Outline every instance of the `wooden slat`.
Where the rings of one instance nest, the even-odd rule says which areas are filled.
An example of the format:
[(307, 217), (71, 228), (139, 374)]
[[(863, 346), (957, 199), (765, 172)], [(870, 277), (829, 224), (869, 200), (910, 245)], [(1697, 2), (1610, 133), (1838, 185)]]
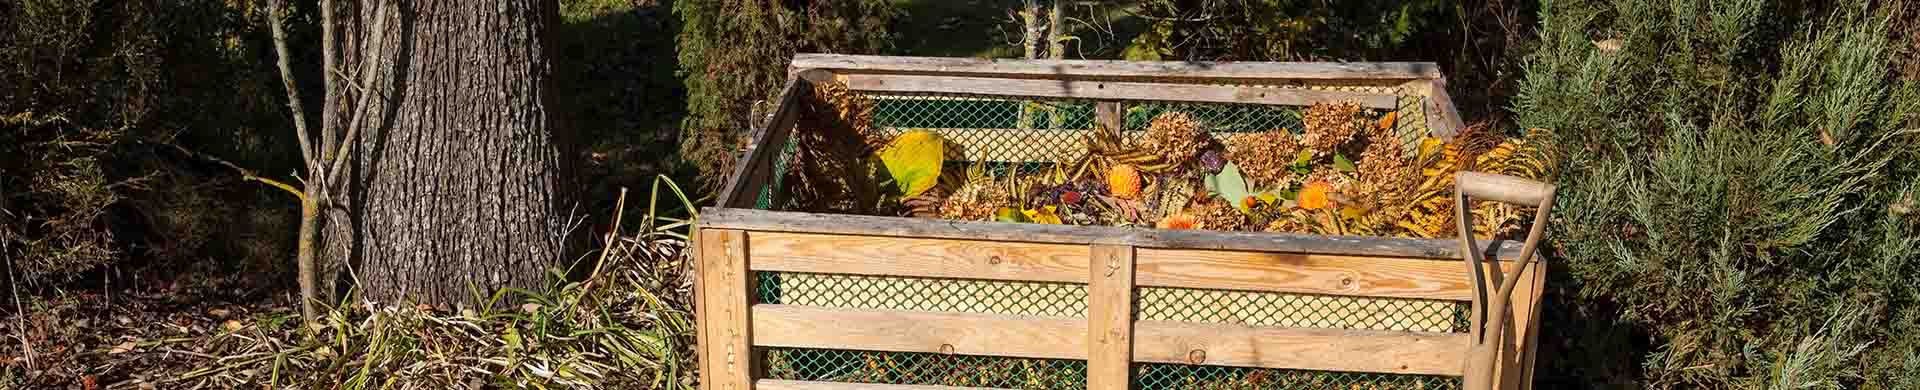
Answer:
[(1470, 340), (1467, 334), (1294, 328), (1264, 328), (1225, 324), (1208, 324), (1161, 321), (1141, 321), (1135, 325), (1134, 360), (1142, 362), (1195, 364), (1339, 371), (1439, 375), (1460, 375)]
[(1086, 283), (1088, 271), (1088, 247), (1080, 245), (937, 239), (927, 239), (772, 232), (751, 234), (748, 241), (754, 250), (753, 269), (757, 271), (778, 271), (893, 276)]
[[(754, 345), (772, 347), (825, 348), (1060, 359), (1087, 359), (1089, 355), (1085, 321), (1070, 318), (849, 309), (764, 304), (753, 306)], [(1465, 334), (1412, 332), (1250, 327), (1237, 325), (1158, 321), (1137, 321), (1133, 328), (1132, 362), (1197, 363), (1229, 366), (1442, 375), (1459, 375), (1468, 340)]]
[(801, 70), (814, 68), (840, 70), (876, 72), (991, 75), (1041, 77), (1107, 77), (1186, 78), (1283, 79), (1416, 79), (1441, 77), (1438, 65), (1426, 62), (1181, 62), (1094, 60), (1032, 60), (846, 55), (798, 53), (790, 64), (790, 69)]
[(1133, 304), (1135, 247), (1113, 245), (1095, 245), (1091, 247), (1093, 268), (1088, 289), (1088, 322), (1087, 329), (1088, 357), (1087, 382), (1089, 390), (1126, 390), (1131, 382), (1130, 370), (1133, 357)]
[(750, 282), (745, 232), (733, 230), (701, 229), (700, 243), (700, 279), (703, 291), (700, 309), (705, 321), (701, 325), (706, 333), (703, 355), (707, 360), (703, 365), (703, 387), (708, 390), (746, 390), (751, 387), (752, 343), (750, 301), (747, 291)]
[(706, 367), (715, 367), (715, 361), (711, 360), (707, 352), (710, 345), (707, 340), (712, 332), (708, 326), (717, 320), (711, 318), (711, 310), (707, 308), (711, 293), (708, 286), (708, 273), (706, 256), (713, 254), (707, 248), (707, 244), (704, 240), (704, 230), (695, 225), (688, 236), (700, 241), (692, 242), (694, 275), (693, 307), (696, 324), (696, 362), (698, 366), (698, 379), (703, 389), (711, 383), (714, 370)]
[(943, 353), (1062, 359), (1084, 359), (1087, 352), (1085, 320), (1072, 318), (989, 314), (845, 309), (804, 306), (763, 304), (752, 307), (754, 345), (776, 347), (853, 349), (902, 352)]
[(908, 385), (886, 384), (806, 381), (763, 379), (756, 382), (755, 389), (760, 390), (1002, 390), (997, 388), (924, 385)]
[(1450, 139), (1466, 128), (1463, 120), (1446, 90), (1446, 80), (1442, 77), (1432, 79), (1428, 98), (1429, 109), (1426, 116), (1426, 121), (1429, 125), (1433, 136), (1444, 139)]
[(1197, 250), (1140, 249), (1138, 285), (1146, 286), (1259, 291), (1371, 297), (1391, 297), (1466, 301), (1471, 300), (1472, 288), (1461, 262), (1425, 259), (1261, 252)]
[(1514, 329), (1509, 330), (1510, 340), (1506, 340), (1510, 345), (1502, 351), (1501, 364), (1496, 367), (1500, 380), (1497, 388), (1522, 390), (1531, 388), (1532, 384), (1539, 336), (1540, 316), (1545, 283), (1546, 262), (1535, 263), (1522, 277), (1523, 279), (1516, 287), (1509, 306), (1514, 317)]
[(1014, 96), (1114, 100), (1146, 100), (1308, 106), (1318, 103), (1355, 101), (1364, 107), (1389, 110), (1398, 108), (1396, 96), (1387, 94), (1267, 87), (1057, 79), (1017, 79), (1013, 78), (882, 74), (848, 74), (847, 78), (849, 89), (861, 91), (933, 93), (957, 93)]
[[(1461, 258), (1458, 242), (1447, 240), (1289, 234), (1280, 233), (1173, 230), (1100, 226), (1079, 226), (943, 220), (920, 218), (888, 217), (775, 211), (729, 208), (707, 208), (702, 210), (701, 227), (758, 231), (859, 235), (1070, 244), (1117, 244), (1147, 248), (1228, 250), (1438, 259), (1457, 261)], [(1502, 240), (1493, 242), (1479, 241), (1480, 249), (1490, 258), (1512, 259), (1518, 256), (1520, 244), (1516, 242)]]
[[(798, 114), (802, 96), (812, 87), (810, 83), (797, 77), (789, 77), (778, 98), (773, 101), (776, 108), (773, 116), (765, 125), (753, 129), (748, 149), (736, 165), (735, 171), (716, 203), (723, 207), (753, 207), (757, 193), (773, 176), (772, 167), (775, 156), (786, 143)], [(751, 118), (754, 124), (759, 125), (760, 118)]]

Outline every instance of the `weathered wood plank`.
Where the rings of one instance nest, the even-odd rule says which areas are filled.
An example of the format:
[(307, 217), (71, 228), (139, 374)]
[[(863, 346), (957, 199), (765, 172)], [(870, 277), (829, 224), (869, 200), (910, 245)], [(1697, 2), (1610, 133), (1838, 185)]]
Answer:
[(1133, 351), (1135, 360), (1142, 362), (1216, 365), (1360, 372), (1439, 375), (1460, 375), (1470, 340), (1467, 334), (1294, 328), (1272, 328), (1161, 321), (1139, 321), (1134, 329), (1137, 342)]
[(707, 362), (703, 366), (704, 388), (710, 390), (748, 390), (751, 386), (753, 366), (750, 300), (747, 290), (750, 286), (746, 233), (736, 230), (701, 229), (700, 245), (701, 249), (700, 270), (704, 301), (700, 307), (706, 321), (702, 326), (707, 334), (701, 347)]
[(1372, 297), (1389, 297), (1467, 301), (1471, 299), (1472, 286), (1460, 262), (1422, 259), (1271, 252), (1228, 251), (1179, 249), (1140, 249), (1137, 284), (1145, 286), (1258, 291)]
[(934, 93), (956, 93), (1013, 96), (1113, 100), (1145, 100), (1307, 106), (1325, 102), (1355, 101), (1364, 107), (1389, 110), (1398, 108), (1396, 95), (1384, 94), (1271, 87), (1162, 83), (1056, 79), (1022, 79), (998, 77), (980, 77), (880, 74), (848, 74), (848, 88), (860, 91)]
[(891, 276), (1086, 283), (1088, 272), (1088, 247), (1081, 245), (939, 239), (928, 239), (773, 232), (751, 234), (748, 240), (754, 251), (753, 270)]
[(830, 382), (783, 380), (762, 379), (756, 382), (755, 389), (760, 390), (1005, 390), (996, 388), (944, 386), (930, 385), (907, 385), (860, 383)]
[(803, 53), (796, 55), (789, 69), (800, 70), (813, 68), (852, 71), (910, 73), (993, 75), (1041, 77), (1108, 77), (1187, 78), (1279, 79), (1419, 79), (1440, 77), (1440, 69), (1435, 63), (1421, 62), (1172, 62), (1100, 60), (1026, 60), (851, 55)]
[[(776, 109), (771, 119), (764, 125), (753, 129), (748, 149), (740, 159), (731, 178), (728, 182), (716, 204), (723, 207), (753, 207), (758, 191), (768, 183), (774, 174), (771, 170), (777, 153), (785, 146), (793, 128), (803, 96), (810, 92), (811, 84), (797, 77), (789, 77), (778, 98), (774, 100)], [(759, 118), (752, 118), (754, 125), (760, 125)]]
[(808, 348), (826, 348), (931, 353), (941, 353), (1063, 359), (1084, 359), (1087, 353), (1085, 320), (1075, 318), (987, 314), (846, 309), (805, 306), (761, 304), (753, 307), (754, 344), (758, 346)]
[[(758, 231), (834, 234), (1069, 244), (1115, 244), (1149, 248), (1230, 250), (1437, 259), (1460, 262), (1459, 243), (1449, 240), (1310, 235), (1254, 232), (1231, 232), (1009, 223), (791, 212), (728, 208), (707, 208), (702, 210), (701, 227)], [(1503, 240), (1478, 244), (1489, 258), (1512, 259), (1518, 256), (1520, 244)]]
[(1514, 329), (1508, 332), (1511, 337), (1506, 348), (1502, 349), (1501, 364), (1496, 367), (1500, 380), (1497, 388), (1519, 390), (1532, 389), (1539, 335), (1541, 309), (1545, 287), (1546, 263), (1541, 261), (1528, 269), (1521, 282), (1515, 289), (1510, 307), (1514, 317), (1513, 325)]
[(1107, 245), (1092, 245), (1092, 267), (1088, 292), (1088, 322), (1087, 329), (1088, 357), (1087, 382), (1089, 390), (1126, 390), (1131, 381), (1132, 348), (1134, 344), (1133, 333), (1135, 248), (1129, 246)]
[(1431, 88), (1428, 94), (1428, 103), (1429, 107), (1426, 117), (1426, 121), (1429, 125), (1433, 136), (1449, 140), (1467, 127), (1446, 90), (1446, 80), (1442, 77), (1436, 77), (1431, 82)]
[[(1265, 327), (1164, 321), (1137, 321), (1133, 326), (1132, 361), (1366, 372), (1445, 375), (1459, 375), (1469, 336), (1465, 334)], [(845, 309), (764, 304), (753, 306), (754, 345), (772, 347), (825, 348), (1063, 359), (1088, 359), (1087, 323), (1074, 318)]]

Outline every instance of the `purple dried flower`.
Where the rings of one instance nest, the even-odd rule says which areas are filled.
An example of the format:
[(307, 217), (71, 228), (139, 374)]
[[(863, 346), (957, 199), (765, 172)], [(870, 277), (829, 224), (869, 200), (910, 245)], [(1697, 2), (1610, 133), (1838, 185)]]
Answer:
[(1209, 149), (1200, 155), (1199, 160), (1203, 169), (1209, 174), (1216, 174), (1222, 171), (1227, 161), (1223, 153), (1216, 148)]

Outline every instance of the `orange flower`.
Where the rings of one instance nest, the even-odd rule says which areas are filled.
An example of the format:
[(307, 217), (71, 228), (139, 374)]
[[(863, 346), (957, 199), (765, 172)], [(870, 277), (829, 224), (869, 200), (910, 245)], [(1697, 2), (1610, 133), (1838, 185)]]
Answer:
[(1330, 206), (1329, 194), (1331, 191), (1331, 185), (1323, 181), (1316, 181), (1306, 185), (1298, 195), (1298, 202), (1300, 207), (1311, 210), (1325, 208)]
[(1378, 130), (1389, 130), (1393, 128), (1394, 122), (1397, 116), (1397, 112), (1388, 112), (1378, 123)]
[(1163, 229), (1201, 229), (1202, 227), (1198, 218), (1192, 215), (1181, 213), (1168, 216), (1157, 223), (1156, 227)]
[(1142, 179), (1137, 169), (1130, 165), (1116, 165), (1108, 171), (1108, 180), (1110, 193), (1116, 198), (1132, 200), (1138, 198), (1141, 194)]

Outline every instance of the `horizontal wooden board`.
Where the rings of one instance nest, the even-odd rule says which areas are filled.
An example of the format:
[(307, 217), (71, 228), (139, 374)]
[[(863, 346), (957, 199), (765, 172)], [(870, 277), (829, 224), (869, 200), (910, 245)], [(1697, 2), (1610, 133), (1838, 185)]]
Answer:
[[(794, 123), (798, 117), (802, 96), (810, 92), (811, 84), (798, 78), (789, 78), (776, 100), (775, 112), (765, 124), (760, 123), (760, 118), (750, 118), (756, 127), (752, 129), (751, 143), (736, 165), (736, 170), (716, 201), (718, 205), (725, 207), (752, 207), (757, 197), (757, 191), (764, 187), (773, 173), (772, 168), (776, 153), (787, 141)], [(759, 147), (762, 145), (777, 145), (769, 147)]]
[(754, 388), (758, 390), (999, 390), (995, 388), (924, 385), (912, 385), (857, 383), (762, 379), (755, 382)]
[(1138, 253), (1138, 284), (1144, 286), (1260, 291), (1351, 296), (1411, 298), (1464, 301), (1471, 301), (1472, 286), (1461, 262), (1426, 259), (1267, 252), (1200, 250), (1141, 249)]
[[(1086, 324), (1083, 319), (985, 314), (844, 309), (764, 304), (752, 307), (754, 345), (768, 347), (822, 348), (1062, 359), (1087, 359)], [(1467, 334), (1265, 327), (1165, 321), (1139, 321), (1134, 326), (1133, 362), (1178, 363), (1197, 363), (1209, 365), (1413, 374), (1459, 375), (1468, 344)]]
[(848, 88), (859, 91), (934, 93), (957, 93), (1033, 97), (1114, 100), (1143, 100), (1308, 106), (1319, 103), (1354, 101), (1364, 107), (1390, 110), (1398, 108), (1398, 96), (1385, 94), (1270, 87), (1131, 82), (1095, 80), (1045, 79), (1026, 79), (956, 76), (881, 74), (850, 74), (846, 76)]
[(1134, 361), (1141, 362), (1215, 365), (1404, 374), (1461, 375), (1470, 339), (1467, 334), (1291, 328), (1268, 328), (1233, 325), (1158, 321), (1141, 321), (1135, 325)]
[(790, 65), (791, 70), (820, 69), (878, 72), (1055, 77), (1229, 78), (1238, 79), (1428, 79), (1441, 77), (1439, 66), (1429, 62), (1197, 62), (1086, 60), (1021, 60), (999, 59), (850, 55), (803, 53), (796, 55)]
[(747, 237), (753, 252), (752, 270), (894, 276), (1082, 283), (1087, 282), (1089, 247), (1079, 245), (939, 239), (928, 239), (774, 232), (754, 232)]
[(1062, 359), (1084, 359), (1086, 352), (1086, 321), (1075, 318), (986, 314), (842, 309), (805, 306), (760, 304), (752, 308), (754, 346), (851, 349), (903, 352), (942, 353)]
[[(747, 230), (752, 231), (862, 235), (913, 238), (934, 238), (1068, 244), (1103, 244), (1132, 245), (1144, 248), (1226, 250), (1436, 259), (1459, 261), (1461, 246), (1457, 240), (1310, 235), (1256, 232), (1234, 232), (1007, 223), (775, 211), (731, 208), (705, 208), (698, 223), (703, 227)], [(1520, 243), (1508, 240), (1477, 240), (1478, 249), (1491, 258), (1512, 259), (1519, 255)]]

